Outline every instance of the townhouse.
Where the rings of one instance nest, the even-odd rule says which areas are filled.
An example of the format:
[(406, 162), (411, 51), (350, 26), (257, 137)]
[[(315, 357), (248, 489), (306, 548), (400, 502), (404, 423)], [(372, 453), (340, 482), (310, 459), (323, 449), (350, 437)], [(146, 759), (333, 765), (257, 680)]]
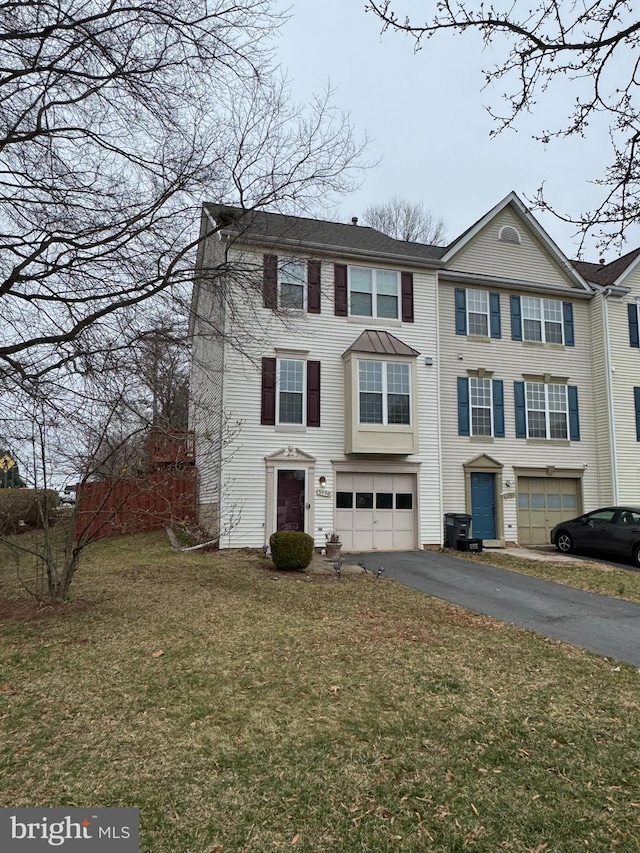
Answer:
[[(262, 547), (277, 528), (309, 531), (320, 548), (329, 530), (339, 531), (346, 551), (439, 547), (443, 542), (443, 512), (469, 512), (474, 534), (489, 543), (543, 544), (557, 521), (633, 493), (633, 473), (640, 435), (640, 387), (627, 351), (640, 358), (638, 327), (639, 270), (636, 255), (606, 274), (616, 281), (595, 281), (602, 269), (569, 262), (513, 192), (446, 248), (397, 241), (366, 227), (209, 205), (204, 205), (190, 329), (192, 341), (191, 424), (196, 433), (201, 521), (224, 547)], [(622, 322), (629, 345), (619, 352)]]
[(192, 351), (192, 426), (196, 434), (202, 522), (220, 538), (221, 547), (262, 547), (276, 529), (305, 530), (322, 546), (328, 531), (338, 530), (346, 549), (377, 550), (439, 546), (442, 534), (440, 427), (437, 352), (437, 276), (439, 248), (393, 240), (369, 228), (265, 213), (244, 213), (208, 204), (203, 208), (201, 249), (198, 259), (191, 323)]
[(640, 291), (640, 249), (636, 249), (611, 263), (591, 264), (577, 261), (576, 267), (596, 291), (592, 304), (592, 359), (596, 400), (596, 426), (598, 438), (599, 505), (614, 504), (640, 506), (640, 346), (639, 323)]

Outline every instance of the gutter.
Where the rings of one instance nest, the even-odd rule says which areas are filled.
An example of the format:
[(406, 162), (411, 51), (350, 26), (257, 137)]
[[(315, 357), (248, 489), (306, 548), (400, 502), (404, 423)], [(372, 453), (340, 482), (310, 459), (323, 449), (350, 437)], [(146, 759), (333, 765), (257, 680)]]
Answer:
[(470, 284), (474, 284), (495, 289), (522, 290), (536, 292), (542, 291), (557, 294), (570, 295), (572, 299), (590, 299), (595, 295), (591, 289), (587, 291), (543, 282), (535, 283), (518, 279), (497, 277), (477, 273), (459, 272), (452, 270), (440, 270), (438, 275), (440, 280)]
[(262, 235), (258, 237), (227, 230), (220, 230), (220, 234), (229, 240), (243, 241), (253, 245), (262, 245), (267, 247), (276, 246), (288, 247), (300, 250), (308, 250), (314, 253), (358, 257), (357, 258), (386, 260), (395, 264), (433, 269), (438, 269), (442, 268), (442, 262), (437, 259), (410, 255), (398, 254), (375, 250), (361, 249), (335, 244), (318, 243), (296, 239), (292, 239)]
[(615, 437), (616, 428), (613, 389), (613, 377), (615, 369), (611, 362), (611, 355), (607, 300), (612, 292), (606, 287), (603, 291), (603, 322), (605, 341), (605, 366), (607, 377), (608, 414), (610, 427), (609, 432), (610, 455), (612, 466), (613, 505), (619, 505), (619, 490), (617, 448)]

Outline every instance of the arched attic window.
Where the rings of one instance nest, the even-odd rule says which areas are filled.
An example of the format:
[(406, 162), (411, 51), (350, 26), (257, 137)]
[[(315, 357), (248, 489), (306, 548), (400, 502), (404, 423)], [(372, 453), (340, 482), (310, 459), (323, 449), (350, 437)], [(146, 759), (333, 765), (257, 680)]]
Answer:
[(519, 232), (515, 227), (508, 225), (501, 227), (498, 236), (499, 241), (517, 245), (521, 245), (521, 237)]

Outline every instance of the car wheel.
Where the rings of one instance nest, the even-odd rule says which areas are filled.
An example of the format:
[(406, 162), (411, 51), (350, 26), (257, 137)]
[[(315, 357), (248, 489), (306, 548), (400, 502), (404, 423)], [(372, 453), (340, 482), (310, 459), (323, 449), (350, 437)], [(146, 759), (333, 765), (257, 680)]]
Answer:
[(638, 544), (634, 547), (633, 552), (633, 560), (636, 566), (636, 567), (640, 568), (640, 544)]
[(570, 534), (567, 531), (563, 530), (556, 535), (556, 549), (563, 553), (570, 553), (574, 548), (573, 540)]

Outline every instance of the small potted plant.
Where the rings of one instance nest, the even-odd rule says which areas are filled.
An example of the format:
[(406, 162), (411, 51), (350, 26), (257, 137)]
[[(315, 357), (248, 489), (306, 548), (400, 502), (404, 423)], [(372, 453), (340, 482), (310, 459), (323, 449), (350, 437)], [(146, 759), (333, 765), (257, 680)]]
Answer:
[(337, 559), (340, 555), (342, 544), (339, 534), (336, 531), (332, 530), (325, 534), (326, 544), (326, 555), (328, 559)]

